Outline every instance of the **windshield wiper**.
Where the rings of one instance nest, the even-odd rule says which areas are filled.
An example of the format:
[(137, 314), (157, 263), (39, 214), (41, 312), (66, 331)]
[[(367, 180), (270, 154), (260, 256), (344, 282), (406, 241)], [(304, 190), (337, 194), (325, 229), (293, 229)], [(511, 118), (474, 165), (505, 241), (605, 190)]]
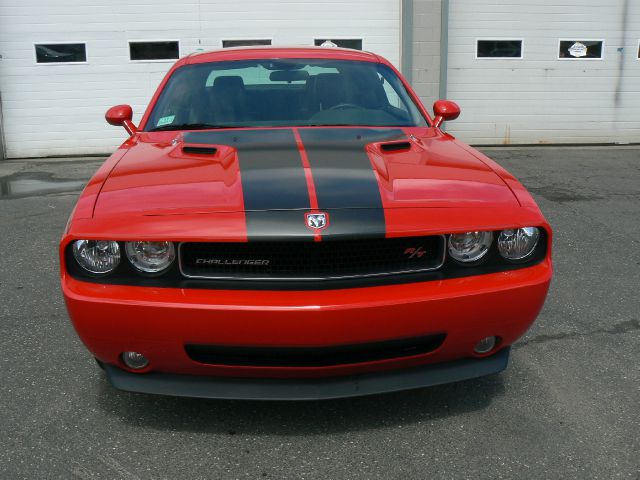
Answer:
[(226, 125), (211, 124), (203, 123), (185, 123), (181, 124), (173, 124), (156, 127), (150, 130), (152, 132), (158, 131), (181, 130), (189, 130), (212, 129), (239, 128), (238, 126)]

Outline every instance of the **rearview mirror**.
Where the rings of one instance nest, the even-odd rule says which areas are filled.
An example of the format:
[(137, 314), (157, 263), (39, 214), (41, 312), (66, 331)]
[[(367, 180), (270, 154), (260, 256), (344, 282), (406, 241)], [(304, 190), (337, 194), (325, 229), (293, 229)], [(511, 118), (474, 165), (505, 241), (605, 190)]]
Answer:
[(435, 115), (434, 124), (435, 127), (440, 127), (443, 121), (448, 121), (456, 119), (460, 114), (460, 108), (455, 102), (447, 100), (439, 100), (434, 103), (433, 107), (434, 115)]
[(299, 81), (306, 81), (309, 77), (309, 73), (305, 70), (278, 70), (270, 73), (269, 77), (270, 81), (284, 81), (288, 82)]
[(118, 105), (110, 108), (105, 114), (105, 118), (108, 123), (115, 126), (123, 126), (130, 136), (135, 134), (137, 131), (137, 127), (133, 124), (132, 119), (133, 112), (131, 106), (127, 105)]

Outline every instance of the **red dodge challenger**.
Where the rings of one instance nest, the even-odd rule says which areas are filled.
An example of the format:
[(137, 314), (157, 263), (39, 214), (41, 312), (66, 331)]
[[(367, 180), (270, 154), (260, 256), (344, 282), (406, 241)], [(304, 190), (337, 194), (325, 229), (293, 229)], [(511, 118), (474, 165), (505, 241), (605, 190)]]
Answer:
[(336, 48), (245, 48), (195, 54), (177, 61), (160, 84), (138, 126), (134, 125), (130, 106), (115, 106), (105, 114), (109, 124), (123, 126), (130, 136), (90, 179), (70, 218), (60, 245), (61, 281), (68, 312), (79, 335), (117, 389), (149, 393), (212, 398), (267, 399), (326, 399), (411, 389), (501, 372), (507, 365), (510, 345), (526, 332), (543, 306), (552, 275), (550, 227), (526, 189), (498, 164), (439, 129), (443, 121), (456, 119), (460, 112), (455, 102), (436, 101), (432, 118), (406, 81), (390, 63), (376, 54)]

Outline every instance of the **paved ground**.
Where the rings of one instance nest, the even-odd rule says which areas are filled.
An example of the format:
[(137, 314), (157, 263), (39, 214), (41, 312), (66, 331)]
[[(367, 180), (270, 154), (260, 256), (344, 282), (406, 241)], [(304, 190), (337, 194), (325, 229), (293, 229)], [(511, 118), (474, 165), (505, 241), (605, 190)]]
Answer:
[(39, 478), (123, 479), (178, 478), (469, 478), (640, 478), (640, 149), (629, 147), (591, 148), (559, 148), (485, 149), (529, 186), (555, 230), (556, 275), (547, 304), (535, 326), (514, 348), (510, 369), (497, 376), (414, 392), (321, 403), (266, 403), (189, 400), (122, 393), (111, 389), (69, 325), (58, 287), (56, 245), (80, 186), (97, 166), (100, 160), (0, 162), (0, 351), (0, 479)]

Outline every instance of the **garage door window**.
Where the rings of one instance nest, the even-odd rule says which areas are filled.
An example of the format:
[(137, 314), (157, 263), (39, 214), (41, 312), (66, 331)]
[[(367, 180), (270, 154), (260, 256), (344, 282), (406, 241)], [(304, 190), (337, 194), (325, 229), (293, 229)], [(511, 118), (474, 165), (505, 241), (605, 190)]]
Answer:
[(222, 43), (223, 48), (237, 47), (250, 46), (269, 46), (273, 42), (269, 39), (241, 39), (239, 40), (223, 40)]
[(42, 44), (35, 44), (36, 63), (83, 63), (87, 61), (86, 48), (86, 43), (44, 43)]
[(325, 39), (315, 39), (314, 42), (315, 46), (320, 46), (326, 42), (330, 42), (338, 47), (342, 48), (346, 48), (358, 50), (363, 50), (363, 39), (337, 39), (333, 38), (329, 39), (327, 38)]
[(577, 60), (582, 59), (602, 59), (604, 42), (603, 40), (559, 40), (559, 59), (573, 59)]
[(523, 58), (523, 40), (519, 39), (477, 39), (476, 58), (510, 58), (519, 59)]
[(151, 61), (174, 60), (179, 58), (179, 41), (136, 41), (134, 42), (129, 42), (130, 60), (135, 61)]

